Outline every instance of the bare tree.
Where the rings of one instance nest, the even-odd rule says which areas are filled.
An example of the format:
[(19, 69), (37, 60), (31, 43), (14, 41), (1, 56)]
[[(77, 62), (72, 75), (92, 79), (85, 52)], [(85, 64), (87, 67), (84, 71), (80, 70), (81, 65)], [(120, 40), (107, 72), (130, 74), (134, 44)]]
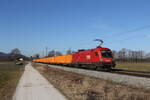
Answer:
[(11, 61), (22, 59), (27, 60), (28, 60), (30, 59), (26, 56), (20, 53), (22, 52), (17, 48), (13, 49), (12, 49), (10, 53), (9, 58)]
[(55, 56), (55, 51), (53, 50), (48, 53), (48, 57), (52, 57)]
[(63, 55), (62, 54), (62, 53), (58, 51), (53, 50), (48, 53), (48, 57), (59, 56)]
[(36, 59), (40, 58), (39, 54), (35, 54), (31, 57), (35, 59)]
[(113, 54), (113, 56), (116, 60), (118, 58), (117, 51), (113, 50), (112, 52)]
[(71, 48), (70, 50), (69, 48), (66, 52), (66, 54), (71, 54), (72, 52)]
[(36, 54), (35, 56), (37, 59), (40, 58), (39, 54)]
[(30, 60), (33, 60), (33, 56), (30, 56)]
[(62, 53), (58, 51), (56, 51), (55, 54), (55, 56), (62, 56)]
[(21, 51), (17, 48), (14, 49), (13, 48), (10, 54), (13, 55), (21, 55)]

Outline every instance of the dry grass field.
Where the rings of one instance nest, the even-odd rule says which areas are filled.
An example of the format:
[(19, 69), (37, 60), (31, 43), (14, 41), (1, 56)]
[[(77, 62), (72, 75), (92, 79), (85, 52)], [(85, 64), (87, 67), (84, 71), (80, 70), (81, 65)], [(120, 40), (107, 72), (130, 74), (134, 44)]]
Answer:
[(145, 71), (150, 72), (150, 63), (117, 63), (116, 68), (119, 69), (129, 70), (138, 71)]
[(18, 82), (22, 74), (24, 69), (24, 65), (17, 65), (13, 62), (0, 62), (0, 100), (12, 100), (12, 97), (15, 90)]
[(150, 90), (146, 90), (139, 88), (134, 88), (127, 86), (115, 83), (114, 83), (100, 79), (95, 78), (77, 74), (65, 71), (63, 71), (59, 69), (48, 67), (44, 65), (41, 65), (33, 63), (33, 66), (44, 76), (48, 79), (51, 84), (52, 84), (59, 90), (67, 97), (70, 99), (68, 100), (150, 100)]

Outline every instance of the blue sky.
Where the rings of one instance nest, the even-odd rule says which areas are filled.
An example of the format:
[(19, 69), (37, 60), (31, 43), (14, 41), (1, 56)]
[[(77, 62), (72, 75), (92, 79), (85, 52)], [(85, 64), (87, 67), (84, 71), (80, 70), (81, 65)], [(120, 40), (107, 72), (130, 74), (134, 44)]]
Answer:
[(118, 50), (122, 48), (126, 48), (136, 50), (144, 50), (150, 53), (150, 45), (149, 47), (150, 39), (150, 27), (140, 30), (133, 32), (127, 32), (133, 30), (137, 28), (145, 26), (150, 25), (150, 0), (0, 0), (0, 51), (4, 52), (8, 52), (14, 48), (20, 48), (23, 54), (30, 55), (37, 53), (43, 54), (45, 51), (45, 47), (48, 47), (49, 50), (53, 50), (52, 49), (60, 51), (64, 53), (67, 49), (71, 48), (72, 50), (94, 48), (98, 43), (93, 41), (94, 39), (99, 38), (104, 40), (103, 46), (110, 48), (114, 50)]

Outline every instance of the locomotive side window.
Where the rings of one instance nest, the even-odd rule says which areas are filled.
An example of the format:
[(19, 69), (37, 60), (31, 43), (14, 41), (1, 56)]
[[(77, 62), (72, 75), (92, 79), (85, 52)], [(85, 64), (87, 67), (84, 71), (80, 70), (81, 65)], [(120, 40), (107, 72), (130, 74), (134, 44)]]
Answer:
[(95, 56), (99, 56), (97, 51), (96, 53), (95, 51)]
[(111, 51), (109, 50), (103, 50), (101, 51), (102, 57), (111, 58), (113, 57)]

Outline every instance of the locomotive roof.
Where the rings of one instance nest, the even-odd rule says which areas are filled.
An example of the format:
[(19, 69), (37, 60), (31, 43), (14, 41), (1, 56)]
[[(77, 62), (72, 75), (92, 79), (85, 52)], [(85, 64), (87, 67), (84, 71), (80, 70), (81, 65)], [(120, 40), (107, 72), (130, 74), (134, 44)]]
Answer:
[(77, 52), (81, 52), (88, 51), (97, 49), (104, 50), (111, 50), (109, 48), (101, 47), (98, 46), (98, 47), (91, 49), (82, 49), (77, 51), (76, 54)]

